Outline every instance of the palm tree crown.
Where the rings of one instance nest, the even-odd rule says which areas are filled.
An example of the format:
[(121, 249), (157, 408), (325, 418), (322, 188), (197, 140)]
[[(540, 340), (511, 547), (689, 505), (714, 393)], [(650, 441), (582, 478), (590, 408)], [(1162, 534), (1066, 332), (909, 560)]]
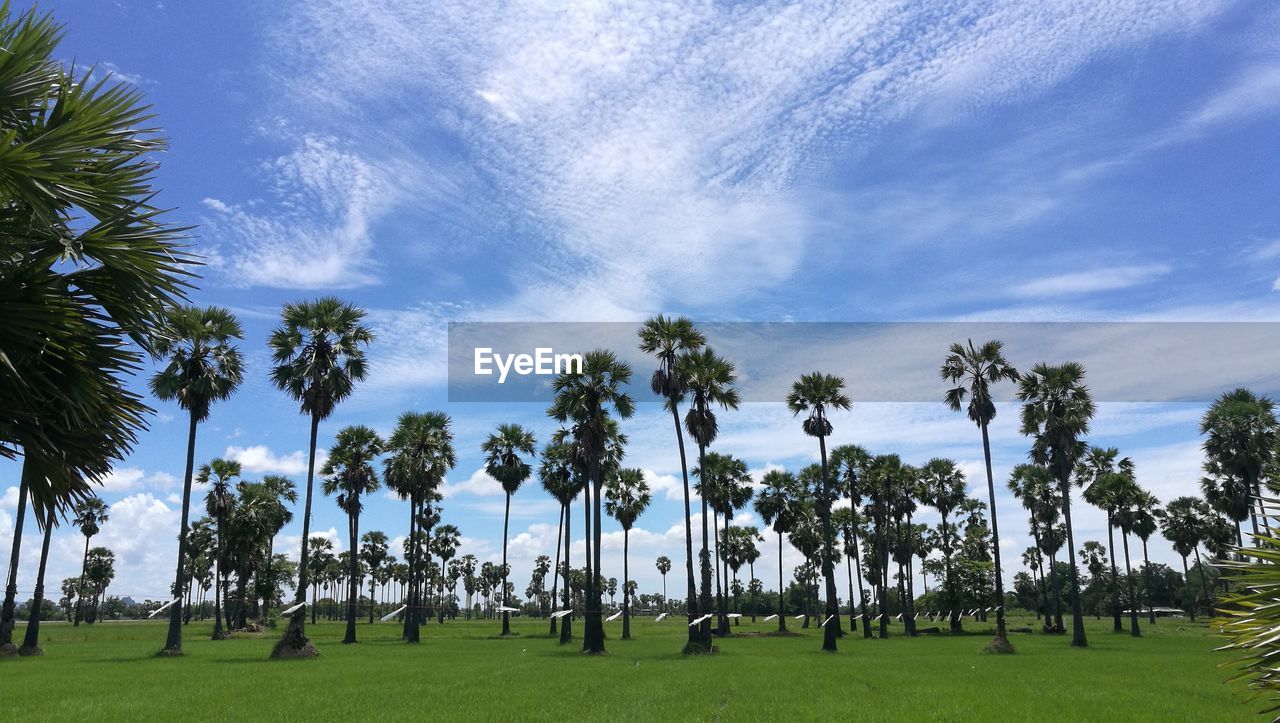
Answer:
[(301, 412), (322, 419), (329, 417), (338, 403), (351, 393), (354, 382), (365, 378), (367, 369), (364, 349), (374, 338), (373, 332), (362, 323), (365, 311), (333, 297), (323, 297), (311, 302), (297, 302), (286, 304), (283, 310), (281, 326), (272, 333), (269, 339), (275, 365), (271, 373), (272, 383), (301, 403)]
[(227, 399), (243, 380), (243, 364), (240, 352), (233, 342), (244, 338), (240, 322), (227, 309), (216, 307), (176, 307), (166, 315), (165, 333), (155, 342), (155, 354), (168, 359), (166, 365), (151, 378), (150, 387), (157, 398), (163, 401), (176, 400), (179, 406), (194, 416), (197, 422), (207, 420), (212, 402)]

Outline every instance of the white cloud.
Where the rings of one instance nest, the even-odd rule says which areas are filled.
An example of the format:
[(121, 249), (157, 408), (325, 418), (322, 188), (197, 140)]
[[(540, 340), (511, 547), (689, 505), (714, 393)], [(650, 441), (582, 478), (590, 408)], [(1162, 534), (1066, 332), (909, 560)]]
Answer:
[(5, 489), (3, 496), (0, 496), (0, 509), (16, 510), (19, 494), (19, 488), (16, 486), (12, 486)]
[[(813, 208), (793, 190), (827, 169), (832, 161), (870, 146), (879, 127), (911, 117), (939, 124), (983, 108), (1022, 101), (1059, 82), (1093, 59), (1162, 35), (1197, 30), (1219, 4), (1187, 0), (1159, 5), (1076, 3), (995, 3), (969, 9), (970, 22), (955, 24), (917, 6), (889, 4), (840, 7), (686, 5), (646, 2), (614, 7), (549, 12), (539, 3), (512, 3), (499, 12), (483, 4), (450, 1), (426, 4), (332, 1), (309, 4), (274, 29), (282, 107), (305, 119), (346, 119), (362, 129), (376, 109), (414, 95), (440, 99), (437, 112), (421, 114), (390, 133), (398, 141), (445, 129), (460, 140), (470, 161), (486, 170), (507, 208), (548, 243), (511, 280), (519, 292), (502, 310), (532, 317), (562, 317), (567, 309), (599, 319), (638, 314), (678, 297), (686, 305), (714, 305), (788, 280), (809, 249)], [(1034, 217), (1055, 202), (1050, 196), (1029, 197), (1010, 186), (1009, 203), (993, 207), (990, 217)], [(590, 307), (563, 303), (592, 297)]]
[(171, 489), (181, 483), (179, 478), (167, 472), (159, 471), (148, 474), (144, 469), (128, 467), (114, 468), (102, 481), (101, 488), (106, 493), (122, 493), (144, 488), (159, 490)]
[(505, 494), (500, 483), (486, 473), (485, 468), (479, 467), (467, 479), (460, 482), (449, 482), (447, 477), (442, 489), (442, 494), (447, 500), (460, 494), (480, 497), (487, 497), (500, 496)]
[(373, 226), (398, 201), (401, 186), (392, 179), (402, 182), (413, 177), (413, 171), (392, 161), (378, 162), (344, 147), (336, 138), (305, 134), (292, 151), (262, 165), (262, 172), (271, 178), (274, 194), (269, 210), (256, 200), (237, 205), (206, 197), (204, 205), (213, 212), (206, 220), (207, 235), (216, 242), (212, 259), (228, 284), (285, 288), (350, 288), (376, 283), (377, 264), (373, 256)]
[[(298, 450), (282, 455), (277, 455), (265, 445), (255, 445), (247, 447), (228, 446), (224, 453), (224, 457), (239, 462), (244, 472), (251, 473), (277, 473), (287, 475), (295, 475), (304, 474), (307, 469), (307, 455), (305, 451)], [(316, 465), (319, 470), (327, 457), (326, 453), (318, 449)]]
[(1104, 268), (1040, 278), (1016, 286), (1010, 291), (1013, 295), (1023, 297), (1038, 297), (1076, 295), (1098, 292), (1120, 290), (1148, 283), (1172, 271), (1172, 266), (1165, 264), (1147, 264)]

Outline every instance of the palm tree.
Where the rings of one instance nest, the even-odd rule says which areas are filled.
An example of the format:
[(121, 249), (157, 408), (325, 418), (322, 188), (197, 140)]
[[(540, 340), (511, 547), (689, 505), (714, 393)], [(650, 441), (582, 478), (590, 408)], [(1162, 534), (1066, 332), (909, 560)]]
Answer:
[(823, 550), (821, 566), (826, 585), (826, 619), (837, 623), (825, 625), (823, 650), (834, 652), (837, 648), (836, 642), (840, 629), (834, 566), (834, 532), (831, 520), (831, 509), (835, 496), (828, 473), (828, 462), (825, 440), (832, 432), (832, 426), (827, 416), (828, 410), (848, 410), (852, 403), (844, 392), (845, 382), (842, 378), (818, 372), (803, 375), (793, 386), (787, 398), (787, 407), (794, 415), (809, 412), (802, 426), (806, 435), (818, 437), (821, 463), (821, 483), (817, 491), (817, 512), (822, 526)]
[(1079, 576), (1075, 558), (1075, 546), (1071, 519), (1070, 488), (1071, 471), (1087, 447), (1081, 438), (1088, 433), (1090, 420), (1094, 415), (1095, 407), (1084, 381), (1085, 369), (1077, 363), (1069, 362), (1059, 366), (1038, 363), (1019, 383), (1018, 399), (1024, 403), (1021, 414), (1021, 433), (1034, 439), (1031, 458), (1035, 463), (1046, 465), (1060, 485), (1071, 576), (1071, 600), (1073, 623), (1073, 646), (1086, 647), (1087, 642), (1079, 593)]
[(952, 573), (952, 560), (959, 537), (952, 516), (968, 500), (966, 479), (962, 470), (951, 459), (935, 458), (928, 461), (920, 470), (919, 478), (922, 503), (934, 508), (940, 516), (939, 535), (939, 546), (943, 554), (944, 572), (943, 587), (946, 599), (951, 633), (958, 634), (963, 632), (959, 612), (959, 602)]
[(56, 510), (92, 495), (91, 484), (107, 476), (114, 461), (126, 457), (151, 410), (129, 384), (160, 331), (165, 308), (177, 304), (189, 288), (193, 265), (200, 263), (181, 243), (186, 230), (166, 225), (162, 211), (151, 205), (156, 153), (165, 147), (137, 90), (129, 84), (89, 78), (91, 71), (61, 62), (57, 48), (63, 33), (53, 18), (30, 9), (17, 16), (0, 6), (0, 47), (5, 48), (0, 86), (7, 89), (0, 103), (5, 135), (4, 212), (0, 227), (5, 249), (0, 269), (5, 294), (0, 301), (0, 349), (4, 349), (0, 377), (0, 458), (24, 458), (3, 606), (0, 610), (0, 654), (11, 655), (22, 532), (29, 497), (37, 517), (48, 519)]
[(769, 470), (762, 478), (763, 486), (755, 498), (754, 508), (765, 524), (771, 526), (778, 537), (778, 633), (786, 633), (785, 589), (783, 585), (783, 537), (793, 529), (796, 518), (796, 499), (798, 495), (798, 482), (793, 474), (780, 470)]
[[(228, 398), (243, 380), (243, 364), (239, 350), (233, 342), (243, 338), (243, 331), (238, 321), (228, 310), (216, 307), (177, 307), (166, 316), (166, 332), (156, 344), (156, 354), (167, 359), (166, 365), (151, 378), (150, 387), (157, 398), (163, 401), (176, 400), (180, 407), (188, 411), (188, 438), (178, 545), (178, 559), (173, 594), (180, 601), (185, 592), (186, 582), (183, 563), (185, 558), (197, 425), (208, 418), (212, 403)], [(181, 655), (181, 605), (177, 602), (171, 609), (166, 643), (161, 655)]]
[[(1204, 537), (1204, 529), (1207, 519), (1214, 514), (1205, 501), (1192, 496), (1183, 496), (1174, 499), (1167, 504), (1159, 518), (1162, 533), (1182, 559), (1184, 571), (1184, 579), (1190, 588), (1189, 572), (1187, 558), (1194, 553), (1199, 557), (1198, 546)], [(1208, 587), (1203, 568), (1198, 564), (1202, 590), (1207, 592)], [(1190, 611), (1191, 620), (1195, 621), (1197, 601), (1193, 599)]]
[[(865, 449), (856, 445), (842, 445), (832, 449), (830, 463), (834, 469), (837, 482), (842, 482), (845, 492), (851, 503), (851, 514), (844, 521), (847, 526), (844, 531), (846, 542), (846, 556), (852, 558), (857, 577), (857, 592), (864, 639), (872, 637), (865, 596), (863, 594), (861, 555), (857, 533), (862, 521), (859, 511), (862, 506), (866, 476), (871, 457)], [(851, 631), (855, 630), (856, 614), (852, 597), (850, 603)]]
[(1115, 514), (1116, 522), (1120, 528), (1124, 553), (1128, 591), (1130, 615), (1130, 631), (1132, 636), (1137, 637), (1141, 636), (1138, 620), (1138, 602), (1135, 590), (1134, 578), (1131, 567), (1128, 536), (1132, 532), (1137, 515), (1137, 506), (1144, 501), (1141, 490), (1130, 474), (1114, 473), (1104, 478), (1103, 483), (1114, 490), (1107, 494), (1114, 497), (1116, 510)]
[[(441, 560), (441, 573), (439, 583), (439, 598), (441, 602), (438, 608), (438, 623), (443, 624), (445, 612), (443, 601), (445, 571), (450, 560), (454, 557), (461, 542), (461, 534), (458, 528), (451, 524), (445, 524), (436, 529), (432, 542), (433, 551)], [(504, 562), (503, 569), (504, 577), (507, 572), (506, 565)]]
[(1156, 497), (1146, 490), (1139, 488), (1135, 505), (1129, 516), (1131, 530), (1143, 542), (1143, 569), (1144, 591), (1147, 597), (1147, 605), (1149, 616), (1149, 624), (1155, 625), (1156, 618), (1153, 606), (1150, 599), (1151, 595), (1150, 561), (1148, 551), (1148, 541), (1158, 528), (1157, 516), (1161, 513), (1160, 502)]
[(657, 569), (662, 577), (663, 583), (663, 600), (664, 606), (669, 606), (666, 585), (666, 576), (671, 569), (672, 565), (671, 559), (664, 555), (658, 557), (655, 563)]
[(405, 412), (400, 416), (396, 427), (387, 441), (386, 449), (391, 455), (384, 461), (384, 479), (388, 487), (401, 498), (409, 501), (410, 511), (406, 551), (409, 577), (409, 591), (404, 619), (403, 638), (407, 643), (420, 642), (420, 613), (422, 606), (420, 584), (421, 573), (419, 521), (424, 517), (423, 506), (428, 505), (442, 483), (445, 474), (457, 464), (453, 447), (449, 416), (441, 412)]
[(689, 390), (682, 372), (680, 359), (685, 353), (701, 351), (707, 341), (688, 318), (683, 317), (671, 318), (659, 315), (646, 321), (639, 331), (640, 351), (656, 356), (658, 364), (651, 378), (651, 388), (654, 394), (664, 399), (665, 408), (672, 414), (680, 459), (683, 487), (686, 554), (688, 638), (685, 653), (711, 652), (698, 629), (690, 624), (699, 616), (694, 567), (689, 475), (678, 406)]
[[(625, 468), (611, 476), (605, 487), (606, 512), (622, 526), (624, 534), (623, 577), (624, 581), (629, 580), (629, 534), (636, 520), (647, 508), (651, 501), (650, 491), (642, 470), (633, 468)], [(627, 640), (631, 639), (630, 628), (630, 596), (624, 589), (622, 639)]]
[(1018, 382), (1019, 372), (1003, 357), (1002, 342), (995, 340), (986, 341), (979, 349), (968, 339), (967, 345), (953, 343), (939, 373), (943, 380), (954, 385), (945, 395), (945, 402), (952, 411), (961, 411), (968, 396), (967, 415), (981, 430), (989, 499), (995, 581), (997, 629), (995, 639), (986, 647), (990, 652), (1013, 653), (1013, 646), (1008, 642), (1004, 611), (1004, 599), (1000, 544), (988, 428), (996, 413), (996, 407), (991, 395), (991, 386), (1003, 380)]
[(363, 507), (361, 497), (376, 491), (381, 485), (373, 465), (375, 459), (382, 451), (384, 444), (380, 437), (369, 427), (359, 425), (345, 427), (339, 431), (322, 471), (325, 478), (321, 488), (325, 495), (337, 495), (336, 502), (348, 517), (349, 548), (351, 552), (348, 579), (349, 586), (346, 622), (346, 633), (342, 642), (346, 644), (356, 643), (356, 619), (359, 594), (359, 557), (357, 553), (359, 540), (359, 517)]
[[(582, 479), (577, 475), (573, 462), (573, 452), (569, 444), (553, 442), (544, 447), (538, 472), (540, 482), (545, 490), (561, 505), (561, 525), (557, 529), (557, 559), (553, 574), (552, 591), (553, 602), (555, 597), (556, 575), (563, 579), (563, 609), (570, 610), (570, 591), (567, 578), (569, 563), (571, 504), (582, 488)], [(562, 644), (570, 641), (572, 636), (570, 614), (561, 617), (559, 639)], [(553, 617), (550, 624), (550, 635), (557, 636), (557, 618)], [(564, 562), (560, 563), (559, 552), (563, 546)]]
[(1029, 513), (1031, 531), (1037, 552), (1051, 555), (1049, 570), (1054, 596), (1056, 618), (1054, 624), (1047, 624), (1051, 614), (1048, 608), (1046, 590), (1044, 602), (1046, 620), (1045, 631), (1050, 632), (1065, 632), (1061, 619), (1060, 601), (1061, 597), (1056, 570), (1056, 560), (1053, 556), (1062, 544), (1056, 539), (1061, 506), (1061, 495), (1048, 469), (1042, 465), (1024, 463), (1016, 466), (1012, 471), (1008, 484), (1009, 489)]
[(605, 652), (601, 592), (598, 580), (601, 562), (602, 516), (601, 492), (608, 467), (621, 458), (621, 445), (626, 439), (616, 431), (616, 421), (610, 418), (610, 409), (620, 419), (630, 418), (634, 410), (633, 400), (624, 390), (632, 373), (631, 368), (612, 352), (598, 349), (585, 354), (580, 370), (559, 375), (552, 384), (555, 398), (547, 414), (561, 423), (573, 423), (572, 431), (586, 474), (587, 501), (594, 504), (588, 522), (593, 522), (590, 549), (594, 554), (587, 582), (587, 600), (584, 624), (584, 652), (600, 654)]
[(1206, 456), (1206, 468), (1212, 467), (1218, 473), (1233, 477), (1242, 483), (1254, 537), (1259, 536), (1259, 518), (1266, 527), (1266, 516), (1259, 513), (1254, 501), (1261, 503), (1260, 479), (1263, 471), (1274, 458), (1280, 423), (1275, 414), (1275, 402), (1264, 396), (1258, 396), (1243, 387), (1221, 395), (1202, 417), (1200, 433), (1207, 436), (1203, 446)]
[[(293, 520), (293, 512), (283, 503), (296, 504), (298, 498), (295, 483), (288, 478), (278, 475), (265, 475), (261, 483), (263, 491), (274, 503), (267, 512), (270, 528), (267, 543), (266, 566), (265, 576), (271, 580), (271, 565), (274, 558), (274, 540), (276, 535)], [(261, 618), (267, 620), (270, 616), (271, 599), (265, 600)]]
[(724, 560), (723, 547), (720, 543), (719, 517), (724, 516), (726, 530), (731, 523), (734, 511), (743, 507), (750, 501), (753, 493), (752, 480), (745, 462), (731, 456), (710, 452), (705, 455), (705, 467), (696, 467), (693, 474), (701, 480), (694, 485), (699, 495), (704, 498), (713, 511), (713, 536), (717, 540), (716, 571), (717, 608), (719, 608), (718, 635), (729, 635), (728, 611), (725, 601), (728, 585), (726, 568), (724, 583), (722, 587), (719, 571)]
[[(505, 495), (502, 562), (504, 574), (501, 607), (507, 607), (506, 586), (508, 531), (511, 498), (533, 471), (525, 457), (535, 455), (536, 443), (532, 432), (516, 424), (503, 424), (482, 443), (482, 450), (485, 454), (487, 473), (502, 485)], [(502, 636), (511, 636), (508, 611), (502, 610)]]
[[(717, 356), (710, 347), (684, 351), (677, 360), (675, 375), (684, 383), (684, 389), (692, 398), (685, 419), (685, 428), (699, 446), (699, 468), (705, 465), (706, 451), (718, 435), (718, 421), (712, 406), (717, 405), (724, 409), (737, 409), (739, 402), (738, 392), (733, 386), (737, 376), (732, 363)], [(711, 587), (711, 568), (708, 520), (708, 502), (704, 496), (702, 500), (702, 546), (700, 553), (701, 584), (696, 609), (699, 612), (712, 610)], [(711, 627), (708, 620), (701, 625), (691, 629), (689, 642), (684, 653), (710, 653), (715, 651), (711, 641)]]
[(216, 568), (214, 581), (215, 599), (215, 624), (212, 640), (223, 640), (230, 637), (229, 631), (224, 631), (222, 623), (222, 597), (225, 593), (225, 588), (228, 572), (226, 562), (226, 523), (235, 503), (235, 499), (231, 492), (231, 481), (241, 474), (241, 466), (239, 462), (218, 458), (202, 466), (197, 477), (198, 483), (209, 487), (205, 502), (206, 512), (215, 523), (215, 562)]
[(376, 611), (375, 585), (388, 559), (388, 539), (385, 533), (378, 531), (365, 532), (361, 537), (360, 554), (361, 561), (367, 566), (370, 574), (369, 595), (370, 599), (369, 624), (373, 625)]
[[(94, 496), (76, 503), (73, 509), (74, 516), (72, 524), (79, 529), (85, 540), (79, 589), (83, 589), (85, 577), (85, 567), (91, 538), (99, 532), (101, 527), (109, 518), (109, 507), (98, 497)], [(79, 626), (82, 612), (82, 597), (77, 595), (74, 617), (74, 626)]]
[[(373, 332), (362, 323), (366, 312), (333, 297), (324, 297), (311, 302), (286, 303), (282, 313), (282, 324), (271, 335), (268, 343), (273, 355), (272, 383), (300, 403), (300, 412), (311, 417), (307, 481), (304, 500), (298, 582), (295, 603), (304, 604), (307, 584), (310, 529), (316, 451), (319, 422), (330, 416), (338, 404), (350, 394), (356, 381), (364, 379), (366, 372), (365, 348), (373, 339)], [(293, 616), (283, 636), (272, 651), (272, 658), (313, 656), (317, 652), (305, 634), (305, 609), (300, 606)]]
[(1133, 462), (1127, 457), (1117, 460), (1120, 451), (1116, 448), (1090, 447), (1077, 465), (1074, 473), (1077, 485), (1084, 488), (1083, 496), (1086, 501), (1106, 511), (1110, 560), (1113, 622), (1113, 632), (1122, 632), (1121, 611), (1119, 600), (1119, 585), (1113, 531), (1116, 525), (1115, 515), (1124, 497), (1117, 492), (1122, 491), (1117, 482), (1123, 486), (1123, 480), (1116, 477), (1117, 473), (1132, 473)]
[(316, 605), (320, 584), (324, 579), (330, 564), (334, 562), (333, 549), (333, 543), (327, 537), (319, 536), (313, 536), (310, 543), (311, 555), (309, 562), (310, 567), (309, 576), (312, 588), (312, 600), (311, 609), (312, 623), (316, 624), (318, 611)]

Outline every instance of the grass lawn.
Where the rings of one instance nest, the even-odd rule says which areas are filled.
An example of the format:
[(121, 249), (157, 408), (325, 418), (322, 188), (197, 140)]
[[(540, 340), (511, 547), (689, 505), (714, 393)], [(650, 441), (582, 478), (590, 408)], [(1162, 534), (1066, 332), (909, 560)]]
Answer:
[[(837, 655), (822, 654), (816, 630), (791, 638), (744, 635), (719, 641), (721, 652), (713, 657), (682, 658), (684, 622), (670, 618), (658, 624), (647, 618), (633, 622), (634, 641), (620, 641), (620, 620), (607, 624), (609, 656), (589, 658), (548, 638), (546, 620), (514, 619), (520, 637), (499, 639), (499, 621), (456, 621), (425, 626), (420, 647), (400, 643), (398, 623), (360, 624), (358, 645), (341, 645), (342, 624), (326, 623), (307, 628), (323, 653), (317, 660), (268, 661), (276, 631), (219, 642), (209, 641), (210, 624), (188, 625), (184, 659), (154, 659), (165, 637), (165, 622), (121, 622), (78, 627), (53, 623), (42, 627), (44, 658), (0, 660), (0, 707), (6, 720), (191, 719), (573, 719), (689, 720), (694, 719), (1095, 720), (1212, 720), (1253, 718), (1239, 686), (1224, 685), (1223, 654), (1210, 652), (1217, 642), (1203, 625), (1168, 619), (1144, 628), (1143, 639), (1110, 633), (1110, 620), (1089, 621), (1090, 648), (1071, 649), (1068, 636), (1013, 635), (1017, 656), (980, 655), (990, 627), (968, 622), (972, 635), (871, 640), (845, 635)], [(774, 630), (775, 623), (742, 622), (741, 633)]]

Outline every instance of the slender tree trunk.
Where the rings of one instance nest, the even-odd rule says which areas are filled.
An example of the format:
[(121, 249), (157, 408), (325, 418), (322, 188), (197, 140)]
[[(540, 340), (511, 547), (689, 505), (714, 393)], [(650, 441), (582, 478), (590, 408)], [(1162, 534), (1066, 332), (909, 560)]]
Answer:
[(229, 637), (223, 630), (223, 598), (225, 594), (225, 579), (223, 569), (223, 526), (222, 515), (218, 516), (215, 528), (216, 541), (215, 577), (215, 626), (212, 636), (212, 640), (222, 640)]
[(23, 643), (19, 650), (19, 655), (28, 656), (37, 656), (44, 654), (39, 645), (39, 634), (44, 596), (45, 575), (52, 532), (55, 516), (51, 507), (45, 514), (42, 546), (33, 600), (29, 613)]
[(421, 505), (417, 488), (411, 488), (410, 497), (409, 547), (409, 574), (406, 615), (404, 621), (403, 639), (408, 643), (415, 644), (420, 643), (420, 631), (421, 605), (418, 582), (421, 572), (418, 521), (419, 509)]
[(1068, 552), (1070, 567), (1070, 584), (1073, 634), (1072, 645), (1078, 647), (1087, 647), (1087, 640), (1080, 598), (1079, 583), (1079, 573), (1076, 565), (1073, 527), (1071, 517), (1069, 473), (1061, 476), (1060, 483), (1063, 499), (1063, 508), (1064, 518), (1068, 539)]
[(857, 619), (856, 614), (857, 608), (854, 595), (854, 586), (852, 564), (850, 559), (853, 555), (846, 555), (846, 570), (848, 583), (849, 595), (848, 599), (850, 619), (850, 632), (857, 632)]
[(603, 471), (600, 461), (601, 452), (597, 451), (593, 458), (595, 468), (593, 476), (593, 541), (592, 552), (594, 556), (593, 572), (596, 578), (590, 603), (594, 608), (589, 624), (592, 633), (593, 645), (589, 652), (596, 654), (605, 654), (605, 638), (602, 609), (602, 591), (599, 582), (602, 566), (602, 503)]
[(1107, 510), (1107, 526), (1109, 545), (1109, 553), (1111, 568), (1111, 588), (1112, 598), (1113, 632), (1123, 632), (1123, 626), (1121, 616), (1121, 607), (1119, 597), (1119, 585), (1115, 551), (1113, 516), (1111, 510)]
[(77, 597), (74, 615), (74, 627), (78, 627), (81, 621), (82, 605), (82, 596), (79, 592), (84, 589), (87, 566), (87, 554), (90, 543), (90, 536), (86, 535), (82, 559), (82, 568), (77, 591)]
[(317, 621), (316, 619), (318, 596), (318, 585), (312, 584), (312, 599), (311, 608), (312, 624), (315, 625)]
[[(188, 577), (185, 562), (188, 541), (190, 505), (194, 462), (196, 435), (198, 423), (195, 412), (189, 412), (188, 440), (178, 543), (178, 551), (174, 586), (172, 592), (176, 599), (180, 600), (188, 581)], [(166, 644), (159, 654), (173, 656), (182, 654), (182, 640), (181, 633), (182, 623), (180, 610), (170, 610)], [(80, 617), (80, 607), (78, 603), (76, 619), (78, 624)], [(86, 539), (85, 555), (87, 560), (88, 539)]]
[[(346, 632), (342, 643), (347, 644), (357, 643), (356, 624), (359, 589), (359, 557), (357, 553), (359, 536), (358, 514), (353, 513), (349, 515), (350, 549), (350, 567), (346, 622)], [(356, 491), (352, 506), (353, 510), (360, 510), (360, 495)]]
[[(700, 585), (699, 606), (699, 611), (711, 611), (713, 605), (711, 597), (711, 571), (710, 548), (708, 536), (708, 507), (705, 495), (701, 495), (702, 547), (699, 554), (701, 575)], [(705, 651), (710, 653), (714, 649), (711, 640), (711, 626), (708, 619), (699, 625), (700, 641)], [(705, 445), (699, 443), (699, 469), (705, 469)]]
[(572, 640), (572, 612), (571, 591), (569, 582), (571, 533), (571, 504), (566, 504), (564, 508), (564, 560), (562, 592), (563, 596), (563, 609), (569, 611), (561, 619), (559, 635), (559, 642), (564, 645)]
[[(1187, 590), (1191, 589), (1189, 582), (1189, 572), (1186, 555), (1181, 556), (1184, 569), (1184, 580), (1187, 584)], [(1196, 609), (1198, 606), (1194, 596), (1189, 611), (1190, 619), (1193, 623), (1196, 619)]]
[(692, 518), (688, 472), (686, 454), (676, 400), (673, 395), (669, 400), (676, 433), (681, 466), (683, 486), (684, 520), (686, 547), (687, 598), (686, 607), (688, 628), (687, 633), (687, 640), (684, 650), (685, 654), (711, 652), (703, 647), (700, 633), (692, 623), (698, 615), (693, 555)]
[(1050, 562), (1051, 580), (1054, 593), (1054, 603), (1055, 621), (1053, 626), (1054, 632), (1065, 633), (1065, 626), (1062, 609), (1061, 600), (1062, 598), (1060, 581), (1057, 574), (1056, 558), (1056, 554), (1050, 554)]
[(715, 564), (714, 570), (717, 617), (716, 633), (719, 637), (729, 635), (729, 630), (726, 605), (726, 592), (721, 585), (721, 569), (728, 566), (722, 565), (721, 552), (719, 545), (720, 540), (719, 515), (715, 510), (712, 511), (713, 535), (712, 539)]
[(783, 585), (784, 581), (783, 568), (783, 533), (778, 531), (778, 571), (779, 581), (778, 604), (778, 632), (783, 633), (787, 632), (786, 623), (786, 615), (784, 599), (785, 593)]
[[(319, 417), (313, 413), (311, 419), (307, 480), (302, 521), (302, 532), (298, 570), (298, 583), (295, 593), (295, 604), (305, 603), (305, 592), (309, 577), (309, 540), (313, 494), (315, 462)], [(283, 636), (273, 649), (271, 658), (313, 656), (318, 653), (305, 634), (306, 614), (305, 605), (301, 605), (294, 612)]]
[(1141, 637), (1138, 620), (1138, 605), (1135, 588), (1134, 580), (1131, 569), (1127, 530), (1121, 529), (1125, 557), (1126, 571), (1128, 582), (1130, 609), (1130, 632), (1133, 637)]
[[(754, 562), (749, 562), (749, 573), (751, 580), (750, 586), (752, 587), (751, 594), (751, 615), (752, 623), (756, 622), (757, 611), (758, 607), (758, 597), (755, 591)], [(665, 575), (664, 577), (664, 598), (665, 596)]]
[[(560, 514), (557, 530), (557, 544), (555, 560), (555, 565), (552, 570), (552, 584), (550, 600), (553, 609), (557, 598), (556, 594), (557, 590), (557, 576), (559, 575), (560, 565), (561, 541), (565, 512), (564, 505), (561, 505)], [(554, 638), (557, 634), (557, 618), (550, 616), (550, 629), (549, 634)], [(665, 594), (665, 575), (664, 577), (664, 596)]]
[(992, 460), (987, 422), (981, 424), (986, 475), (988, 486), (991, 524), (992, 528), (992, 548), (995, 567), (996, 618), (997, 624), (996, 638), (998, 642), (991, 649), (997, 652), (1013, 652), (1013, 646), (1008, 642), (1004, 608), (1004, 594), (999, 533), (992, 467)]
[(822, 572), (825, 579), (826, 608), (824, 620), (829, 621), (824, 626), (824, 639), (822, 649), (834, 653), (837, 649), (837, 639), (840, 628), (836, 581), (834, 567), (834, 533), (831, 517), (830, 483), (828, 478), (825, 436), (819, 435), (823, 499), (819, 505), (820, 518), (823, 527), (824, 545), (822, 556)]
[(624, 560), (623, 597), (624, 597), (622, 610), (623, 614), (622, 640), (631, 640), (630, 627), (630, 618), (629, 595), (627, 589), (627, 582), (629, 579), (629, 532), (630, 528), (629, 526), (624, 529)]
[[(505, 501), (503, 535), (503, 554), (502, 561), (503, 569), (501, 603), (502, 608), (508, 607), (507, 590), (507, 581), (508, 577), (507, 568), (508, 561), (507, 554), (508, 547), (509, 521), (511, 495), (508, 491), (505, 496)], [(502, 610), (502, 626), (501, 635), (510, 637), (511, 633), (508, 611)]]
[(855, 574), (857, 579), (857, 595), (861, 616), (861, 626), (864, 638), (871, 638), (872, 636), (865, 595), (863, 593), (863, 579), (861, 569), (861, 565), (859, 541), (855, 530), (853, 538)]
[(1143, 547), (1143, 555), (1144, 563), (1143, 574), (1145, 598), (1149, 615), (1149, 623), (1153, 625), (1156, 623), (1156, 617), (1152, 600), (1150, 576), (1150, 565), (1149, 561), (1147, 539), (1142, 539)]

